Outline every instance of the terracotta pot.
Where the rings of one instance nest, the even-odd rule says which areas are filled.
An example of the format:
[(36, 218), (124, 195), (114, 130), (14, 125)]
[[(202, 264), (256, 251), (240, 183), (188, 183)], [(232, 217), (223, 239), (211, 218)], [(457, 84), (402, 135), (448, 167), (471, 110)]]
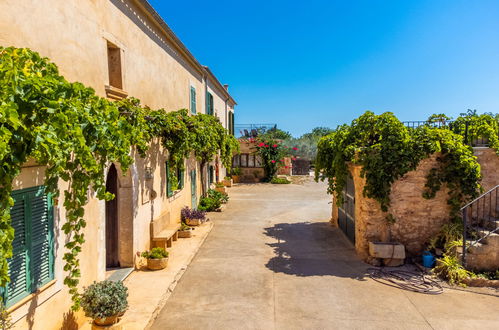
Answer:
[(168, 263), (168, 257), (164, 258), (158, 259), (147, 259), (147, 268), (151, 270), (158, 270), (166, 268)]
[(239, 183), (240, 181), (240, 179), (238, 175), (233, 175), (232, 178), (233, 183)]
[(198, 219), (185, 219), (186, 224), (190, 226), (197, 226), (201, 224), (201, 221)]
[(215, 190), (221, 193), (226, 194), (227, 194), (227, 192), (226, 187), (216, 187)]
[(179, 230), (178, 233), (178, 237), (181, 238), (190, 238), (192, 235), (192, 230)]
[(227, 187), (231, 187), (232, 185), (232, 179), (224, 179), (223, 182), (224, 186)]
[(99, 326), (107, 326), (112, 325), (118, 322), (119, 321), (119, 317), (118, 315), (114, 315), (109, 317), (101, 318), (94, 319), (94, 323)]

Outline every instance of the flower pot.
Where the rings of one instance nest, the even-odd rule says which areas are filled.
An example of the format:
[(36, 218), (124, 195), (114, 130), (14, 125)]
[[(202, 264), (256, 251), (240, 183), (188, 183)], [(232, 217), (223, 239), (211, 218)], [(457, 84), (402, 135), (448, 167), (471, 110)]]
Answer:
[(224, 186), (227, 187), (231, 187), (233, 182), (232, 179), (224, 179), (223, 182)]
[(215, 190), (221, 193), (226, 194), (227, 194), (227, 192), (226, 187), (216, 187)]
[(240, 181), (240, 177), (237, 175), (232, 175), (232, 182), (235, 183), (239, 183)]
[(93, 320), (94, 324), (98, 325), (99, 326), (109, 326), (114, 324), (118, 322), (119, 321), (119, 317), (118, 315), (115, 315), (111, 316), (103, 318), (97, 318)]
[(197, 226), (201, 224), (201, 220), (199, 219), (185, 219), (186, 224), (190, 226)]
[(147, 259), (147, 268), (151, 270), (158, 270), (166, 268), (168, 263), (168, 257), (164, 258), (158, 259)]
[(178, 237), (181, 238), (190, 238), (192, 235), (192, 229), (190, 230), (179, 230), (178, 233)]

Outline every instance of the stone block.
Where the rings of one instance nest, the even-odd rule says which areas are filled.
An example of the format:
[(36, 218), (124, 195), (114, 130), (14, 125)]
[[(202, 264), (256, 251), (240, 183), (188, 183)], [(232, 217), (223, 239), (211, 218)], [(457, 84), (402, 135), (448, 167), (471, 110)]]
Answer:
[(388, 259), (400, 259), (405, 260), (405, 249), (404, 245), (396, 243), (371, 242), (369, 243), (369, 252), (370, 256), (377, 258)]

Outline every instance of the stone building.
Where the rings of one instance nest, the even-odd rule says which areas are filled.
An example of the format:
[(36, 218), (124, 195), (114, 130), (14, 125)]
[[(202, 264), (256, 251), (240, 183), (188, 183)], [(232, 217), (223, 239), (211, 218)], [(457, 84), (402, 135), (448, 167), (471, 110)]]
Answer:
[[(403, 244), (409, 255), (418, 255), (422, 253), (429, 240), (439, 232), (442, 226), (450, 221), (449, 213), (450, 209), (447, 203), (448, 191), (444, 185), (433, 199), (425, 199), (422, 195), (425, 187), (426, 177), (430, 170), (437, 165), (437, 154), (421, 161), (416, 169), (407, 173), (392, 185), (390, 196), (391, 203), (388, 212), (382, 211), (378, 202), (363, 195), (365, 179), (360, 176), (361, 165), (349, 164), (350, 175), (343, 193), (345, 201), (341, 207), (337, 206), (333, 196), (332, 224), (340, 228), (353, 243), (358, 254), (362, 259), (367, 259), (369, 255), (369, 242), (397, 242)], [(499, 158), (493, 149), (487, 148), (474, 148), (474, 153), (481, 167), (483, 190), (487, 191), (499, 184)], [(386, 218), (388, 213), (392, 214), (395, 220), (394, 225), (388, 225)], [(494, 250), (497, 255), (499, 261), (499, 250)]]
[[(32, 1), (28, 0), (5, 0), (0, 2), (0, 45), (31, 48), (58, 65), (61, 74), (69, 81), (78, 81), (93, 88), (99, 96), (120, 99), (128, 96), (140, 99), (143, 104), (155, 109), (162, 108), (170, 110), (189, 109), (192, 114), (207, 113), (216, 116), (229, 131), (233, 132), (235, 102), (224, 85), (220, 83), (210, 69), (200, 64), (146, 0), (93, 0), (89, 1), (61, 0)], [(151, 247), (151, 222), (161, 218), (164, 224), (179, 223), (181, 207), (196, 205), (201, 194), (200, 167), (193, 156), (185, 160), (185, 173), (179, 176), (184, 179), (177, 191), (167, 191), (167, 154), (158, 141), (153, 141), (146, 158), (135, 157), (135, 162), (123, 176), (118, 164), (109, 164), (107, 179), (108, 191), (115, 193), (117, 197), (113, 202), (104, 202), (92, 197), (85, 208), (86, 227), (84, 231), (86, 242), (80, 255), (82, 275), (79, 288), (106, 278), (106, 269), (118, 267), (134, 267), (137, 253)], [(3, 293), (16, 328), (51, 329), (61, 328), (71, 305), (70, 295), (64, 284), (63, 260), (65, 236), (60, 229), (66, 218), (62, 202), (54, 203), (39, 191), (43, 190), (45, 168), (33, 162), (24, 164), (21, 173), (14, 183), (16, 198), (24, 200), (24, 208), (30, 210), (40, 202), (48, 231), (39, 234), (47, 249), (35, 266), (43, 269), (44, 278), (34, 284), (28, 272), (21, 271), (11, 274), (12, 282)], [(225, 171), (218, 159), (207, 167), (205, 178), (223, 179)], [(12, 220), (21, 224), (31, 222), (31, 218), (16, 218)], [(80, 325), (84, 319), (80, 311), (74, 316)], [(62, 191), (68, 186), (62, 180), (59, 185)], [(11, 264), (12, 271), (22, 266)]]

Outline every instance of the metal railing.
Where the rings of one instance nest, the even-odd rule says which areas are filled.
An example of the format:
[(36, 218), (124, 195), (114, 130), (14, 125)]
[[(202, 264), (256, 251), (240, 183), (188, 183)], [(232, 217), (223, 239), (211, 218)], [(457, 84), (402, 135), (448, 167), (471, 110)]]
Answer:
[[(458, 133), (463, 136), (463, 139), (465, 143), (473, 147), (487, 147), (489, 143), (488, 139), (478, 134), (474, 126), (473, 122), (467, 120), (464, 124), (464, 131)], [(414, 129), (422, 126), (426, 126), (435, 128), (439, 128), (448, 129), (452, 131), (456, 132), (455, 128), (458, 128), (455, 121), (451, 120), (437, 120), (433, 121), (404, 121), (402, 122), (406, 127)]]
[(253, 138), (256, 137), (264, 132), (277, 127), (277, 124), (273, 123), (264, 123), (260, 124), (241, 124), (235, 125), (235, 134), (239, 133), (239, 137)]
[(466, 266), (466, 260), (467, 250), (484, 240), (491, 235), (499, 232), (499, 184), (464, 206), (460, 209), (461, 211), (463, 223), (462, 263)]

